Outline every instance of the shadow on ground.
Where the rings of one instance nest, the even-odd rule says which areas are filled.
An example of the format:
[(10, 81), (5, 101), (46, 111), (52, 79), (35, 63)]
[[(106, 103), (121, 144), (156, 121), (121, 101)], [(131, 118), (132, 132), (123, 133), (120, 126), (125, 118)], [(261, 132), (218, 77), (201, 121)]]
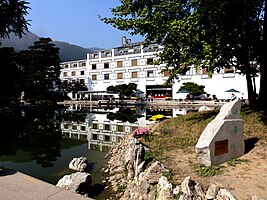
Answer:
[(17, 172), (11, 169), (0, 169), (0, 176), (3, 176), (12, 175), (16, 173), (17, 173)]
[(245, 154), (246, 154), (252, 150), (255, 146), (256, 144), (260, 139), (258, 138), (248, 138), (250, 139), (246, 139), (245, 142)]

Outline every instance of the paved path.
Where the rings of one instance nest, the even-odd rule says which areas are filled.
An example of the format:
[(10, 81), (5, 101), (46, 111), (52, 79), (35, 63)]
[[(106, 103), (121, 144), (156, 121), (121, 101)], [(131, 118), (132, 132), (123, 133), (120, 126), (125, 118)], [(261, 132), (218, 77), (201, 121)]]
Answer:
[(0, 200), (67, 200), (65, 199), (72, 200), (93, 200), (83, 196), (72, 192), (67, 190), (45, 182), (27, 175), (11, 170), (0, 170)]

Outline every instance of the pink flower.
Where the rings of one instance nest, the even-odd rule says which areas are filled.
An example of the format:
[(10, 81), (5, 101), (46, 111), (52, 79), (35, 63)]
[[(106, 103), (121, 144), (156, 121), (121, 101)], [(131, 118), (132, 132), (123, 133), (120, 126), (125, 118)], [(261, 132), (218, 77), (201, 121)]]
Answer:
[(144, 135), (148, 135), (149, 133), (149, 129), (147, 128), (140, 127), (136, 129), (132, 132), (132, 133), (134, 137), (139, 137)]

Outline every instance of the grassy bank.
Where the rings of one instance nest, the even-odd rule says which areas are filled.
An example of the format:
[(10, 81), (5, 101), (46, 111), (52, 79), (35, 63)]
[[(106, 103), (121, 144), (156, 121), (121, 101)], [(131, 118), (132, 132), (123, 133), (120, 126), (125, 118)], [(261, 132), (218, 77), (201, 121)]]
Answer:
[[(216, 169), (210, 168), (201, 169), (199, 165), (198, 167), (194, 159), (195, 154), (194, 149), (200, 135), (209, 122), (215, 118), (219, 111), (220, 110), (214, 110), (212, 111), (191, 113), (187, 115), (180, 116), (170, 119), (165, 120), (154, 126), (151, 132), (151, 135), (144, 138), (142, 138), (143, 142), (150, 147), (150, 151), (146, 153), (146, 159), (151, 161), (154, 160), (158, 160), (164, 163), (167, 168), (171, 169), (172, 182), (179, 184), (186, 175), (198, 176), (197, 171), (204, 171), (203, 175), (216, 175), (217, 173), (211, 170), (218, 170), (218, 172), (223, 170), (221, 166), (214, 167)], [(244, 135), (246, 148), (246, 152), (250, 151), (256, 143), (267, 143), (267, 135), (266, 114), (259, 112), (254, 112), (244, 106), (241, 111), (241, 118), (244, 122)], [(237, 159), (235, 160), (231, 160), (228, 165), (234, 164), (243, 162)]]

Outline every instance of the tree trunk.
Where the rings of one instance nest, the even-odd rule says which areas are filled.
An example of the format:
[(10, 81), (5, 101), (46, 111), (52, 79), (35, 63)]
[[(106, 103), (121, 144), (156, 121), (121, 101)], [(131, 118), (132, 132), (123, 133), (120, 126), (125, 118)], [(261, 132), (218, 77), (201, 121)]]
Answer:
[(247, 84), (248, 98), (249, 102), (249, 106), (251, 109), (255, 109), (256, 105), (256, 101), (255, 94), (253, 88), (252, 80), (250, 72), (249, 71), (251, 70), (247, 70), (246, 75)]
[(264, 19), (263, 30), (263, 40), (261, 48), (261, 55), (260, 62), (261, 60), (260, 67), (260, 86), (259, 99), (259, 103), (261, 107), (261, 109), (267, 110), (267, 104), (266, 106), (267, 98), (267, 88), (266, 90), (267, 84), (267, 57), (265, 49), (267, 45), (267, 18), (266, 13), (267, 9), (266, 4), (267, 2), (265, 1)]

